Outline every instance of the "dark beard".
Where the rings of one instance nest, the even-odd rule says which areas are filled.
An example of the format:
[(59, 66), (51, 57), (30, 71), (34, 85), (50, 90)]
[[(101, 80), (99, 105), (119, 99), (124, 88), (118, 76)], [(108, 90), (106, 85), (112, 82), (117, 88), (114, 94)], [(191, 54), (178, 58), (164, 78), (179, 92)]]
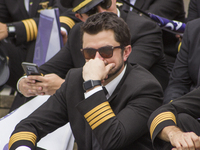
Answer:
[(119, 72), (122, 67), (124, 64), (122, 62), (122, 64), (116, 71), (111, 74), (109, 74), (107, 79), (104, 80), (106, 80), (110, 78)]

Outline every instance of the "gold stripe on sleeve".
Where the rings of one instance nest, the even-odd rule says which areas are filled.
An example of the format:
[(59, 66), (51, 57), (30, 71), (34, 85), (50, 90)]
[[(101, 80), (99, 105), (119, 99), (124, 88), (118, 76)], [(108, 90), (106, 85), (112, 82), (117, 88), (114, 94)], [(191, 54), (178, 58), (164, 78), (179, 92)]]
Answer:
[(84, 115), (84, 116), (91, 127), (93, 129), (94, 129), (101, 124), (112, 117), (116, 116), (115, 115), (108, 102), (103, 102), (105, 103), (100, 104), (94, 108)]
[(154, 118), (151, 124), (150, 129), (150, 134), (152, 139), (153, 133), (154, 131), (157, 126), (158, 125), (162, 122), (168, 120), (172, 120), (176, 125), (176, 120), (175, 115), (171, 112), (165, 112), (161, 113)]
[(71, 28), (75, 25), (75, 23), (71, 18), (63, 16), (59, 17), (61, 23), (65, 23), (66, 24)]
[(77, 11), (86, 5), (93, 0), (86, 0), (82, 2), (71, 11), (75, 12)]
[(36, 142), (36, 140), (37, 138), (35, 134), (31, 132), (20, 132), (13, 134), (10, 139), (9, 144), (9, 150), (13, 144), (18, 141), (24, 140), (29, 141), (33, 143), (34, 146)]
[(32, 25), (33, 35), (33, 39), (31, 40), (35, 40), (37, 37), (37, 35), (38, 31), (36, 22), (32, 19), (30, 19), (30, 21)]
[(103, 107), (107, 106), (108, 105), (110, 104), (108, 102), (104, 102), (100, 104), (94, 108), (84, 115), (85, 118), (87, 118), (96, 111)]
[(100, 114), (112, 108), (109, 107), (109, 105), (106, 105), (106, 106), (97, 111), (88, 117), (87, 120), (89, 122), (94, 118)]
[(30, 36), (30, 41), (34, 40), (33, 39), (33, 30), (32, 25), (30, 21), (31, 20), (27, 20), (28, 28), (29, 26)]
[(37, 26), (34, 20), (32, 19), (25, 19), (27, 20), (22, 20), (23, 24), (24, 23), (26, 31), (27, 37), (27, 42), (34, 40), (37, 38)]
[(179, 53), (182, 43), (183, 42), (180, 42), (178, 46), (178, 51)]
[(27, 38), (27, 42), (30, 41), (30, 32), (29, 27), (27, 21), (28, 20), (22, 20), (23, 24), (24, 23), (26, 31)]
[(97, 122), (93, 125), (91, 126), (92, 130), (93, 130), (101, 124), (109, 119), (116, 116), (115, 115), (113, 112), (112, 114), (110, 114), (106, 116)]

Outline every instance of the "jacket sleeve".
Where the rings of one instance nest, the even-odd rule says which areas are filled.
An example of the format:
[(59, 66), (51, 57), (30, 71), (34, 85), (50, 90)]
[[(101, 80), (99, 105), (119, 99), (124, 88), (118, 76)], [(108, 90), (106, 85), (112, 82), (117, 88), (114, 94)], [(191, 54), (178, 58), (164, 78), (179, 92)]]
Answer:
[(68, 122), (67, 108), (65, 101), (64, 95), (61, 94), (66, 92), (62, 92), (63, 88), (62, 86), (59, 90), (57, 90), (56, 94), (52, 96), (42, 105), (26, 118), (18, 123), (10, 138), (9, 143), (9, 150), (14, 150), (18, 147), (24, 145), (29, 147), (34, 150), (36, 146), (38, 141), (47, 134), (52, 132), (58, 128), (64, 125)]
[(178, 54), (172, 71), (167, 89), (165, 90), (164, 99), (164, 103), (167, 103), (174, 99), (179, 97), (189, 92), (192, 84), (192, 81), (190, 77), (188, 66), (188, 60), (190, 48), (189, 45), (189, 39), (188, 39), (190, 32), (190, 24), (187, 24), (186, 31), (185, 29), (184, 36), (182, 42), (181, 48)]
[(157, 137), (157, 136), (161, 130), (165, 127), (172, 125), (177, 125), (177, 115), (181, 113), (185, 113), (188, 114), (197, 119), (200, 115), (199, 109), (200, 105), (199, 96), (200, 98), (200, 88), (197, 88), (199, 89), (194, 90), (183, 96), (172, 101), (171, 103), (163, 105), (151, 114), (150, 119), (149, 117), (148, 125), (152, 141), (155, 148), (159, 145), (159, 140)]

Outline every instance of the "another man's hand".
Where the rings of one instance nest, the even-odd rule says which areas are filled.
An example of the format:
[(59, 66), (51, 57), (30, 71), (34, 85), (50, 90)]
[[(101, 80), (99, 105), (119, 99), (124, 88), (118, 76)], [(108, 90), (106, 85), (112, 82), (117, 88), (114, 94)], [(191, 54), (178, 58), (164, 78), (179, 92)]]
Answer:
[[(48, 74), (43, 77), (44, 76), (35, 76), (37, 75), (28, 76), (25, 81), (22, 79), (19, 84), (19, 89), (23, 95), (27, 97), (39, 95), (52, 95), (57, 91), (55, 90), (59, 89), (61, 85), (64, 81), (64, 79), (60, 78), (58, 75), (54, 74)], [(36, 80), (41, 82), (35, 82)], [(22, 84), (21, 83), (22, 81)], [(26, 84), (23, 84), (24, 83)], [(22, 86), (22, 89), (21, 87)]]
[(3, 23), (0, 22), (0, 41), (8, 37), (7, 25)]
[(83, 68), (83, 73), (82, 71), (83, 78), (85, 81), (90, 80), (101, 80), (101, 81), (107, 78), (109, 71), (113, 68), (115, 64), (113, 63), (111, 63), (107, 65), (105, 64), (107, 63), (98, 58), (94, 58), (96, 59), (91, 59), (85, 63), (84, 67)]
[(166, 141), (171, 143), (172, 147), (173, 146), (175, 147), (171, 150), (200, 150), (200, 137), (198, 136), (193, 132), (185, 132), (181, 131), (178, 127), (174, 126), (168, 126), (163, 129), (159, 135), (160, 138)]

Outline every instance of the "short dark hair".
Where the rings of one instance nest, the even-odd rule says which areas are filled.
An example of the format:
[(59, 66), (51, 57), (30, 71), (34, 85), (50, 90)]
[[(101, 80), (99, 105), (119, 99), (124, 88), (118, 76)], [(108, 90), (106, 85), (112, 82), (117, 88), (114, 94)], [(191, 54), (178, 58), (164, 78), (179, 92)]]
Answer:
[(82, 34), (82, 38), (83, 36), (84, 31), (85, 33), (93, 35), (98, 33), (104, 30), (113, 30), (114, 32), (114, 37), (117, 42), (119, 42), (122, 47), (126, 46), (131, 44), (131, 40), (130, 31), (127, 24), (126, 23), (123, 19), (119, 17), (115, 14), (111, 12), (101, 12), (103, 13), (98, 13), (90, 16), (82, 26), (81, 28)]

